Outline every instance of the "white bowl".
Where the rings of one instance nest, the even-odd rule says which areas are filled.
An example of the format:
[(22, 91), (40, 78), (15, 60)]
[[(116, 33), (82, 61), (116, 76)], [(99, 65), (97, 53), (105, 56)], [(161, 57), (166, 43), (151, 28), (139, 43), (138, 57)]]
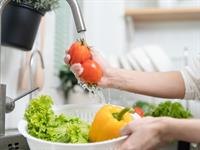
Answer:
[[(18, 129), (21, 134), (26, 138), (28, 143), (31, 150), (115, 150), (124, 142), (127, 137), (125, 136), (111, 140), (100, 142), (93, 143), (79, 144), (71, 144), (63, 143), (51, 142), (39, 139), (32, 136), (28, 134), (27, 129), (27, 121), (23, 120), (21, 120), (18, 125)], [(61, 114), (62, 113), (69, 116), (78, 117), (82, 119), (91, 123), (96, 113), (102, 106), (97, 104), (87, 105), (81, 104), (83, 105), (75, 104), (71, 104), (73, 105), (68, 105), (58, 106), (54, 108), (54, 109), (57, 114)]]

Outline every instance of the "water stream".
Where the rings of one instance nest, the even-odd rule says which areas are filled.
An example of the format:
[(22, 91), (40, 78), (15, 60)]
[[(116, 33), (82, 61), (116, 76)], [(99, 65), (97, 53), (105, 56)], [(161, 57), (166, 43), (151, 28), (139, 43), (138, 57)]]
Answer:
[(90, 85), (86, 83), (82, 82), (79, 78), (78, 83), (84, 90), (88, 91), (89, 97), (95, 101), (92, 102), (96, 103), (100, 103), (102, 104), (106, 103), (106, 100), (101, 88), (100, 88), (95, 85)]
[[(81, 81), (82, 80), (78, 79), (78, 83), (83, 89), (87, 90), (90, 98), (95, 100), (95, 103), (99, 103), (103, 104), (106, 103), (106, 100), (101, 88), (100, 88), (95, 85), (90, 85)], [(80, 34), (79, 32), (78, 39), (84, 39), (86, 42), (86, 37), (85, 32), (81, 32)]]

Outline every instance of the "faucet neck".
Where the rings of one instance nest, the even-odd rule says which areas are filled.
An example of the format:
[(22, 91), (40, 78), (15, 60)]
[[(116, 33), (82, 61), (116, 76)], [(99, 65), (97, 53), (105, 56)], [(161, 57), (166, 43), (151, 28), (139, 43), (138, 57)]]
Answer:
[(68, 3), (72, 11), (73, 16), (76, 27), (78, 33), (86, 31), (86, 29), (83, 17), (81, 11), (80, 7), (77, 1), (78, 0), (66, 0)]
[(5, 135), (5, 111), (6, 97), (6, 85), (2, 84), (0, 84), (0, 137)]

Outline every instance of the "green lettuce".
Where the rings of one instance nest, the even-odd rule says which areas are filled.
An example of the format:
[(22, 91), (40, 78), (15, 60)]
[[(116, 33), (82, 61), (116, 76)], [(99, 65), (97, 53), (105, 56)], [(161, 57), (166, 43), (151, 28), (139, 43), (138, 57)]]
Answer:
[(157, 105), (142, 101), (138, 101), (133, 105), (133, 109), (135, 107), (139, 107), (144, 111), (145, 115), (146, 116), (161, 117), (165, 116), (170, 117), (182, 119), (183, 118), (192, 118), (192, 113), (181, 104), (182, 103), (177, 102), (165, 101), (167, 102), (162, 102), (158, 105)]
[(170, 117), (182, 119), (183, 118), (190, 118), (192, 117), (192, 113), (189, 110), (185, 109), (181, 103), (177, 102), (165, 101), (167, 102), (163, 102), (158, 105), (152, 112), (152, 116), (155, 117), (167, 116)]
[(52, 108), (53, 103), (53, 99), (49, 96), (44, 95), (31, 100), (29, 105), (25, 112), (25, 119), (27, 120), (28, 124), (28, 133), (33, 136), (44, 140), (56, 142), (71, 143), (88, 143), (89, 139), (89, 131), (90, 125), (86, 122), (82, 120), (79, 118), (73, 118), (62, 114), (60, 115), (56, 115)]

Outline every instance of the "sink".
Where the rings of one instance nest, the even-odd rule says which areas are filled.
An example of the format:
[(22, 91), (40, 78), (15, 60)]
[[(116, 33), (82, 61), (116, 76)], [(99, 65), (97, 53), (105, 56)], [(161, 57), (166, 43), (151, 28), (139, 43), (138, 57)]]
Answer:
[(29, 150), (29, 147), (27, 142), (25, 138), (20, 134), (19, 133), (17, 129), (13, 130), (6, 130), (5, 134), (4, 136), (0, 136), (0, 150), (13, 150), (17, 149), (22, 150)]

